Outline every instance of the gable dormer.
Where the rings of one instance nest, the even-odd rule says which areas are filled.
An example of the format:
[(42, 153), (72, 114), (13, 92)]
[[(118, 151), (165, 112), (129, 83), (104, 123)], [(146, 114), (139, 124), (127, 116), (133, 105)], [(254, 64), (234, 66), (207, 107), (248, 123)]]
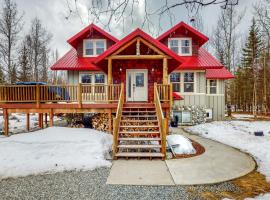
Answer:
[(181, 56), (194, 56), (198, 55), (198, 50), (204, 43), (208, 41), (208, 37), (199, 32), (192, 27), (183, 22), (180, 22), (157, 38), (158, 42), (159, 41), (176, 53)]
[(76, 49), (79, 57), (95, 57), (101, 54), (107, 49), (118, 41), (118, 39), (117, 39), (106, 32), (95, 25), (91, 24), (85, 28), (81, 31), (72, 37), (67, 41), (70, 45)]

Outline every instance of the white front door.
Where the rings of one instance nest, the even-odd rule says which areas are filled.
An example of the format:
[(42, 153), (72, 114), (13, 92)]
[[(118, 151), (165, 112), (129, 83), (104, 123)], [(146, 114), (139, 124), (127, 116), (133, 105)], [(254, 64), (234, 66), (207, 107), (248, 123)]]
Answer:
[(148, 99), (148, 70), (146, 69), (134, 69), (130, 70), (128, 69), (126, 73), (126, 97), (127, 101), (147, 101)]

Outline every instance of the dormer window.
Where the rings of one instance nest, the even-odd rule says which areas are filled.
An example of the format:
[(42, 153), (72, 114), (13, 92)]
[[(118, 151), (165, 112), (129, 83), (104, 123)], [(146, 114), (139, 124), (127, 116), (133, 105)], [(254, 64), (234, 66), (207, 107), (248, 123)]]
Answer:
[(169, 38), (168, 43), (168, 47), (174, 52), (179, 55), (186, 56), (191, 56), (192, 54), (192, 39), (190, 38)]
[(101, 54), (105, 51), (106, 47), (106, 40), (104, 39), (85, 39), (84, 42), (84, 56), (87, 57), (96, 56)]

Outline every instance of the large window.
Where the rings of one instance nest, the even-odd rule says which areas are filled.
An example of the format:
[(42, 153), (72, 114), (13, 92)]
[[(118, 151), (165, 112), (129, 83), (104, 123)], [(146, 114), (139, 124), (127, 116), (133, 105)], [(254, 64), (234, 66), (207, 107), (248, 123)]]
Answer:
[(181, 92), (181, 73), (177, 72), (179, 73), (171, 73), (170, 77), (170, 81), (172, 84), (173, 88), (173, 92)]
[(192, 39), (190, 38), (172, 38), (168, 40), (168, 45), (171, 50), (176, 53), (183, 56), (188, 56), (192, 55)]
[(190, 93), (188, 92), (194, 92), (194, 73), (192, 72), (185, 72), (184, 75), (184, 92)]
[(105, 51), (106, 47), (106, 40), (102, 39), (88, 39), (84, 40), (84, 56), (90, 56), (88, 57), (93, 56), (99, 55), (101, 54)]
[(208, 80), (208, 93), (211, 94), (217, 94), (217, 80)]
[(80, 73), (80, 83), (87, 84), (105, 84), (105, 74), (101, 73)]

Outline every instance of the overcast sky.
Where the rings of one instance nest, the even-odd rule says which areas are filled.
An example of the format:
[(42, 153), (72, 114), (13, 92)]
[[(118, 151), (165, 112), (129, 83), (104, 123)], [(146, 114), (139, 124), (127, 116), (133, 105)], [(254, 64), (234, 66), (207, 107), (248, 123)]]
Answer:
[[(44, 26), (53, 34), (52, 47), (59, 50), (60, 55), (63, 55), (71, 47), (67, 44), (66, 40), (81, 30), (91, 22), (88, 18), (87, 11), (87, 7), (89, 0), (77, 0), (79, 3), (78, 8), (82, 17), (82, 21), (78, 16), (71, 16), (68, 21), (64, 18), (68, 15), (68, 10), (67, 1), (73, 2), (75, 0), (14, 0), (17, 2), (19, 9), (24, 12), (24, 23), (25, 21), (24, 32), (28, 31), (30, 22), (36, 16), (41, 19)], [(134, 14), (135, 18), (132, 25), (130, 17), (126, 16), (124, 23), (126, 24), (124, 31), (121, 24), (124, 22), (112, 23), (111, 34), (120, 39), (133, 30), (138, 27), (141, 27), (143, 19), (142, 15), (144, 8), (140, 0), (137, 1), (141, 4), (136, 6), (136, 13)], [(208, 36), (211, 34), (212, 27), (216, 24), (220, 10), (219, 6), (212, 5), (201, 9), (201, 13), (204, 23), (204, 29)], [(247, 33), (253, 13), (252, 4), (257, 0), (240, 0), (239, 10), (246, 8), (246, 14), (241, 25), (240, 29), (243, 33)], [(174, 11), (174, 16), (173, 25), (180, 21), (189, 22), (190, 16), (189, 16), (185, 7), (177, 7)], [(171, 25), (168, 18), (164, 17), (161, 21), (162, 32), (168, 29)], [(154, 25), (151, 27), (156, 37), (158, 26), (158, 19), (153, 19)], [(156, 7), (160, 5), (160, 0), (149, 0), (149, 6)], [(147, 32), (149, 32), (147, 28), (143, 29)], [(96, 24), (101, 27), (101, 24)]]

